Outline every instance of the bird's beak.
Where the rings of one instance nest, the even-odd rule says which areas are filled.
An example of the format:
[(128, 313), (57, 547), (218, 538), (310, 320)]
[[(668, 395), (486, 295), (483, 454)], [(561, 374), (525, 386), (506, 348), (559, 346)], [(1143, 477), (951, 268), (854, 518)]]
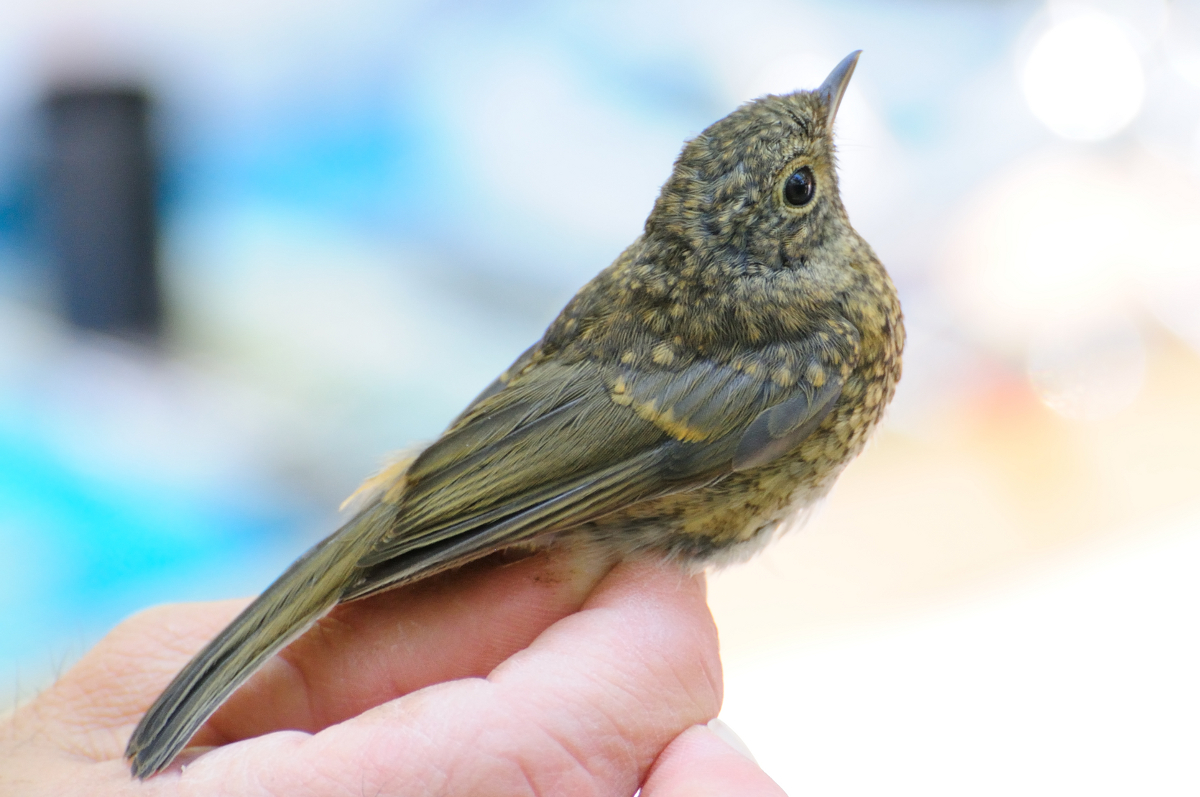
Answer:
[(831, 132), (836, 115), (845, 91), (862, 51), (858, 49), (849, 55), (836, 66), (816, 92), (823, 101), (827, 110), (827, 132)]

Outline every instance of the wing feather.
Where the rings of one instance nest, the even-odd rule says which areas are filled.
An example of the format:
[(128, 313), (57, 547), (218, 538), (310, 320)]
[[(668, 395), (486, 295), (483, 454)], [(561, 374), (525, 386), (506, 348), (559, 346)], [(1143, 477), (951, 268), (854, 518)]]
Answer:
[(786, 385), (767, 377), (771, 370), (698, 358), (676, 369), (605, 365), (586, 360), (570, 363), (550, 361), (523, 368), (496, 390), (489, 389), (408, 469), (406, 488), (397, 496), (396, 523), (359, 562), (364, 575), (346, 597), (358, 597), (427, 571), (435, 564), (460, 561), (591, 520), (635, 502), (712, 483), (736, 471), (761, 466), (794, 449), (819, 425), (841, 394), (846, 366), (857, 358), (857, 340), (831, 351), (828, 338), (799, 340), (786, 354), (789, 363), (839, 364), (844, 367), (818, 369), (827, 376), (818, 388), (801, 377)]

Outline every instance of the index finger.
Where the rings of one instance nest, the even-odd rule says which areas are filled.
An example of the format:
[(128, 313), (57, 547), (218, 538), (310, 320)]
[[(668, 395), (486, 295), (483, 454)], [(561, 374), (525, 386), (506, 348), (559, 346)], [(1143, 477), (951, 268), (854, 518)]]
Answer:
[(579, 609), (612, 564), (589, 552), (565, 548), (512, 559), (511, 555), (494, 556), (419, 582), (341, 606), (273, 658), (223, 705), (191, 743), (200, 746), (223, 744), (282, 729), (315, 732), (427, 685), (461, 678), (485, 676), (502, 661), (531, 643), (546, 627)]
[[(278, 733), (221, 748), (193, 761), (185, 771), (170, 771), (159, 777), (181, 778), (180, 786), (221, 785), (231, 793), (254, 795), (309, 793), (331, 794), (552, 794), (633, 793), (667, 743), (691, 726), (714, 718), (721, 703), (721, 679), (715, 627), (706, 606), (703, 576), (685, 576), (672, 566), (643, 563), (620, 564), (598, 587), (579, 612), (554, 623), (529, 646), (503, 663), (485, 679), (473, 678), (435, 685), (390, 702), (317, 734)], [(271, 772), (268, 785), (261, 776)]]

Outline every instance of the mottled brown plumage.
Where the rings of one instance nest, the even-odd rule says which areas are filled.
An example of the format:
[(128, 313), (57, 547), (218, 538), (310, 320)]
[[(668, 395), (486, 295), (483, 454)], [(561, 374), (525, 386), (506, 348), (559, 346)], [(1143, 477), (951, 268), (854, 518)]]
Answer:
[(142, 720), (127, 748), (136, 776), (144, 777), (165, 767), (209, 715), (258, 666), (334, 605), (415, 580), (504, 548), (572, 541), (609, 556), (658, 555), (697, 564), (740, 558), (762, 545), (786, 516), (825, 494), (844, 465), (862, 448), (895, 390), (904, 338), (899, 302), (888, 275), (866, 242), (852, 229), (838, 195), (832, 136), (833, 117), (857, 57), (854, 53), (817, 91), (765, 97), (741, 107), (687, 144), (637, 240), (573, 299), (539, 340), (468, 407), (439, 439), (410, 461), (396, 464), (363, 486), (360, 511), (343, 528), (304, 556), (185, 668)]

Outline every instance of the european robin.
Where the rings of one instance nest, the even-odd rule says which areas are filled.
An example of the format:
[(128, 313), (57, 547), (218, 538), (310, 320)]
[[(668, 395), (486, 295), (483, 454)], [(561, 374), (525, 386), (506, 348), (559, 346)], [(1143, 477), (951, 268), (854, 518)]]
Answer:
[(904, 329), (895, 286), (871, 248), (852, 228), (839, 196), (832, 137), (834, 118), (858, 57), (856, 51), (838, 65), (819, 89), (749, 101), (686, 143), (637, 240), (572, 299), (542, 337), (476, 398), (433, 444), (368, 481), (359, 492), (360, 510), (339, 530), (307, 552), (188, 664), (143, 717), (126, 748), (134, 775), (142, 779), (165, 768), (216, 708), (264, 662), (335, 605), (417, 580), (505, 548), (582, 544), (612, 558), (656, 555), (695, 566), (743, 558), (762, 546), (790, 514), (822, 497), (879, 421), (900, 376)]

